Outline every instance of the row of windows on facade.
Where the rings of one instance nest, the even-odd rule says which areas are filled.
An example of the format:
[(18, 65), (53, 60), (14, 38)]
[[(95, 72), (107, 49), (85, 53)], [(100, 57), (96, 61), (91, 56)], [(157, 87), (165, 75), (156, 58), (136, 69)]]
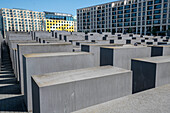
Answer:
[(45, 15), (46, 19), (56, 19), (54, 20), (58, 19), (56, 20), (62, 20), (73, 21), (73, 17), (71, 16), (66, 16), (52, 15), (46, 15), (46, 17)]
[[(107, 18), (103, 17), (101, 18), (97, 18), (85, 19), (81, 20), (83, 19), (78, 19), (78, 22), (82, 22), (81, 21), (85, 22), (89, 22), (92, 21), (90, 22), (99, 21), (107, 21), (109, 19), (110, 21), (111, 17), (105, 17)], [(168, 19), (168, 18), (167, 14), (163, 14), (162, 16), (160, 15), (155, 15), (149, 16), (149, 14), (146, 18), (148, 20), (155, 19), (159, 19), (163, 18), (164, 19)], [(137, 20), (136, 15), (134, 16), (133, 14), (130, 18), (130, 15), (126, 16), (125, 14), (124, 21), (127, 22), (132, 21), (136, 21)], [(123, 19), (119, 17), (119, 18), (118, 20), (114, 15), (112, 18), (113, 22), (115, 22), (115, 24), (117, 19), (117, 21), (118, 22), (123, 22)], [(142, 20), (146, 20), (145, 19), (145, 16), (142, 17), (138, 16), (138, 21)], [(170, 14), (169, 17), (170, 19)]]
[(24, 16), (22, 15), (29, 16), (35, 16), (44, 17), (44, 15), (40, 14), (32, 14), (26, 13), (28, 14), (18, 13), (12, 13), (4, 12), (1, 14), (5, 15), (9, 15), (14, 16), (12, 15), (16, 16), (14, 15), (18, 16), (16, 15), (20, 16)]
[(4, 24), (13, 24), (18, 25), (23, 24), (27, 25), (28, 24), (34, 24), (38, 25), (36, 24), (40, 25), (44, 25), (44, 23), (39, 23), (35, 22), (37, 23), (33, 22), (12, 22), (14, 21), (10, 22), (12, 21), (6, 21), (8, 22), (4, 21)]
[[(141, 8), (137, 8), (139, 9), (135, 9), (120, 11), (114, 11), (113, 10), (112, 15), (114, 15), (118, 14), (119, 16), (119, 14), (128, 13), (133, 13), (138, 11), (139, 14), (141, 12)], [(153, 9), (157, 9), (155, 10), (154, 11), (155, 14), (160, 13), (161, 13), (161, 8), (160, 10), (161, 6), (162, 5), (158, 6), (157, 6)], [(90, 18), (90, 13), (86, 13), (88, 14), (85, 13), (83, 14), (77, 14), (78, 18), (80, 16), (86, 17), (84, 16), (87, 16), (87, 18)], [(110, 13), (105, 14), (105, 13), (98, 14), (97, 13), (95, 14), (94, 15), (95, 18), (97, 14), (97, 16), (98, 17), (112, 14)], [(149, 6), (147, 9), (147, 10), (145, 9), (147, 8), (143, 7), (143, 11), (145, 14), (145, 11), (147, 11), (152, 10), (153, 6)], [(163, 13), (167, 13), (167, 3), (165, 8), (164, 6)], [(93, 12), (91, 12), (91, 15), (93, 15)]]
[(18, 16), (14, 15), (16, 16), (7, 15), (3, 15), (3, 17), (9, 17), (22, 18), (30, 18), (39, 19), (43, 19), (45, 17), (37, 16), (25, 16), (27, 15), (23, 16)]
[[(163, 13), (163, 16), (164, 18), (167, 17), (167, 13), (168, 15), (167, 10), (167, 9), (162, 10), (164, 11), (159, 10), (155, 10), (153, 13), (153, 11), (149, 11), (145, 13), (146, 12), (141, 13), (139, 12), (137, 16), (137, 13), (133, 13), (130, 15), (131, 14), (119, 15), (112, 16), (113, 19), (120, 18), (134, 17), (139, 16), (137, 17), (144, 16), (154, 15), (158, 15), (162, 13)], [(78, 21), (83, 19), (87, 20), (85, 19), (90, 19), (90, 17), (89, 17), (85, 18), (87, 17), (81, 17), (76, 20)], [(101, 18), (106, 16), (105, 15), (97, 15), (97, 18)], [(96, 15), (92, 16), (94, 17), (91, 17), (92, 18), (96, 18)]]
[(11, 30), (44, 30), (44, 28), (18, 28), (8, 27), (8, 29), (6, 28), (4, 29), (8, 31)]
[[(152, 21), (148, 21), (145, 23), (146, 22), (142, 22), (142, 25), (141, 22), (138, 22), (138, 25), (137, 22), (131, 22), (131, 24), (129, 23), (124, 23), (112, 24), (112, 27), (123, 27), (123, 25), (126, 26), (135, 26), (139, 25), (137, 26), (144, 25), (142, 26), (148, 25), (150, 25), (155, 24), (153, 25), (157, 24), (160, 24), (161, 22), (161, 20), (155, 20), (155, 22), (154, 20), (152, 24)], [(98, 25), (96, 26), (98, 27), (94, 26), (91, 26), (92, 28), (105, 28), (105, 25), (100, 25), (102, 24)], [(164, 21), (163, 19), (162, 24), (166, 24), (165, 25), (167, 24), (166, 20)], [(90, 28), (90, 25), (89, 26), (86, 24), (83, 25), (86, 26), (89, 28)], [(78, 24), (78, 28), (81, 28), (80, 24), (79, 26)], [(170, 24), (170, 21), (169, 22)]]
[(18, 13), (31, 14), (44, 15), (46, 15), (44, 13), (40, 12), (29, 11), (17, 10), (7, 9), (3, 9), (2, 12), (5, 13)]
[(55, 25), (58, 26), (56, 25), (62, 26), (64, 25), (71, 26), (74, 24), (47, 24), (47, 26)]
[[(137, 20), (136, 18), (131, 18), (133, 19), (124, 19), (124, 22), (123, 19), (120, 19), (116, 21), (117, 20), (112, 20), (112, 24), (119, 23), (124, 23), (122, 22), (126, 23), (125, 22), (131, 23), (130, 22), (138, 21)], [(91, 26), (93, 23), (96, 24), (110, 24), (110, 21), (100, 21), (102, 22), (91, 22)], [(158, 20), (155, 19), (152, 21), (147, 21), (152, 19), (147, 19), (146, 21), (152, 23), (152, 22), (155, 23), (153, 22)], [(166, 23), (167, 21), (167, 19), (163, 19), (162, 22), (162, 23)], [(89, 25), (90, 25), (90, 22), (85, 22), (84, 20), (84, 24), (88, 23), (86, 24)], [(83, 23), (79, 22), (78, 21), (78, 25), (81, 25)], [(141, 23), (141, 20), (138, 20), (139, 23)], [(143, 23), (145, 23), (145, 21), (144, 22), (145, 19), (143, 19)], [(157, 19), (159, 20), (161, 19)], [(170, 22), (170, 19), (169, 20)]]
[[(139, 7), (143, 5), (143, 6), (147, 6), (146, 5), (147, 2), (147, 5), (153, 5), (153, 3), (156, 4), (162, 3), (162, 2), (166, 3), (169, 1), (167, 0), (156, 0), (152, 1), (154, 0), (146, 2), (145, 2), (145, 1), (142, 3), (138, 3), (134, 2), (137, 4), (131, 4), (131, 1), (129, 1), (129, 4), (124, 4), (124, 3), (123, 1), (120, 5), (120, 2), (119, 4), (112, 3), (115, 5), (112, 7), (117, 7), (118, 5), (119, 8), (118, 9), (118, 10), (122, 10), (123, 8), (128, 9), (129, 8), (133, 8), (137, 7), (138, 4)], [(95, 7), (91, 7), (91, 10), (95, 10), (98, 9), (99, 10), (108, 6), (108, 5), (105, 5), (98, 7), (99, 6)], [(87, 9), (77, 10), (78, 13), (81, 12), (89, 11), (90, 8), (85, 8)], [(111, 6), (111, 4), (109, 4), (110, 8)], [(119, 6), (121, 6), (120, 8)], [(132, 5), (129, 5), (130, 4)], [(116, 11), (116, 8), (115, 9)]]
[(43, 29), (7, 29), (4, 31), (21, 31), (19, 32), (24, 31), (26, 32), (31, 31), (46, 31)]
[(50, 28), (53, 29), (51, 28), (56, 29), (75, 29), (72, 27), (47, 27), (48, 30)]
[(70, 23), (70, 24), (74, 22), (62, 21), (47, 21), (48, 24), (53, 23)]
[[(130, 21), (130, 19), (126, 19), (123, 21), (122, 19), (118, 20), (117, 19), (117, 23), (116, 20), (114, 20), (113, 19), (112, 24), (121, 23), (128, 23), (136, 21), (136, 18), (132, 18), (134, 19)], [(144, 25), (146, 21), (147, 25), (148, 24), (156, 23), (158, 21), (162, 22), (160, 20), (161, 19), (150, 21), (144, 19), (142, 22)], [(110, 22), (109, 20), (108, 22), (106, 21), (107, 22), (103, 21), (101, 22), (91, 22), (91, 25), (95, 24), (93, 25), (98, 24), (109, 24)], [(170, 18), (167, 22), (167, 19), (163, 19), (162, 21), (163, 24), (170, 23)], [(90, 21), (89, 23), (84, 22), (83, 25), (90, 25)], [(76, 25), (80, 26), (83, 24), (78, 22), (78, 24)], [(141, 21), (142, 20), (138, 21), (138, 25), (140, 25)]]
[[(134, 9), (121, 11), (117, 10), (114, 8), (112, 11), (114, 12), (112, 13), (113, 15), (127, 13), (133, 12), (137, 12), (137, 8)], [(159, 5), (152, 6), (148, 6), (147, 8), (147, 12), (149, 10), (157, 9), (161, 9), (162, 8), (162, 4)], [(94, 12), (89, 12), (85, 13), (81, 14), (83, 13), (79, 14), (76, 15), (78, 16), (82, 16), (83, 15), (84, 16), (88, 15), (87, 16), (91, 14), (92, 15), (97, 13)], [(99, 13), (105, 13), (105, 10), (100, 11), (102, 10), (98, 11), (95, 12)], [(164, 3), (163, 8), (167, 8), (167, 6), (169, 5), (165, 4)], [(143, 7), (143, 9), (142, 7), (143, 11), (146, 11), (146, 7)], [(107, 10), (106, 11), (107, 14), (109, 10), (110, 13), (111, 9)], [(141, 8), (139, 8), (138, 7), (138, 11), (141, 11)]]
[(12, 21), (13, 22), (17, 21), (21, 22), (19, 21), (25, 22), (23, 21), (28, 22), (46, 22), (42, 20), (37, 20), (27, 19), (29, 20), (25, 19), (19, 19), (7, 18), (2, 19), (5, 21)]
[[(38, 25), (19, 25), (15, 26), (11, 25), (7, 25), (10, 27), (14, 27), (18, 28), (19, 27), (20, 28), (21, 27), (25, 28), (23, 27), (29, 28), (27, 27), (31, 27), (35, 28), (33, 27), (38, 28), (44, 28), (44, 26)], [(6, 24), (4, 28), (8, 28)]]

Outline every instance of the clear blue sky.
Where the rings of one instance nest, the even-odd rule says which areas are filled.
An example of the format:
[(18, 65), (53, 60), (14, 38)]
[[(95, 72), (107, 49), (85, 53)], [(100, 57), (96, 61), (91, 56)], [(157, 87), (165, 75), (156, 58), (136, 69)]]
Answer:
[(76, 15), (76, 9), (85, 7), (89, 6), (96, 5), (109, 2), (118, 1), (116, 0), (0, 0), (0, 8), (20, 8), (32, 10), (37, 11), (50, 11), (54, 12), (69, 13), (75, 15)]

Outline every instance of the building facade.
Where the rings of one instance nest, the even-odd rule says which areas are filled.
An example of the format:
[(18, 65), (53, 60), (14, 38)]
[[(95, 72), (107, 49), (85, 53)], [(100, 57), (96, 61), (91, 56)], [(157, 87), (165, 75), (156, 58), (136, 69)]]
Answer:
[(74, 16), (74, 32), (77, 32), (77, 16)]
[(46, 31), (45, 24), (45, 14), (43, 12), (39, 12), (27, 10), (21, 9), (11, 9), (4, 8), (0, 9), (0, 29), (4, 36), (5, 36), (6, 32), (9, 31), (19, 31), (23, 32), (36, 31)]
[(93, 6), (79, 9), (77, 9), (77, 27), (78, 31), (86, 32), (103, 32), (122, 33), (126, 33), (130, 32), (138, 34), (145, 34), (150, 35), (153, 31), (153, 29), (157, 31), (158, 32), (163, 33), (167, 31), (167, 30), (170, 26), (170, 0), (122, 0), (114, 2)]
[(0, 31), (5, 38), (7, 30), (8, 31), (17, 31), (22, 32), (39, 31), (49, 31), (49, 32), (57, 30), (60, 31), (64, 31), (73, 32), (74, 30), (74, 20), (72, 15), (70, 14), (59, 13), (49, 12), (41, 12), (33, 11), (22, 9), (15, 9), (1, 8), (0, 11)]
[(49, 32), (57, 30), (58, 31), (64, 31), (73, 32), (74, 30), (74, 23), (73, 16), (70, 14), (57, 13), (53, 12), (45, 12), (46, 22), (46, 28), (48, 32), (49, 30)]

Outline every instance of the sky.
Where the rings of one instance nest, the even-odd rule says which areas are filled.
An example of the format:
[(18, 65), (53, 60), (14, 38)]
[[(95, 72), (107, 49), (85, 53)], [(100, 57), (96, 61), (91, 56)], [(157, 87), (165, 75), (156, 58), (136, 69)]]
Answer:
[(0, 0), (0, 8), (19, 8), (31, 10), (36, 11), (41, 11), (39, 12), (45, 11), (58, 12), (63, 13), (67, 13), (71, 14), (75, 16), (76, 14), (76, 9), (77, 9), (90, 6), (106, 3), (116, 1), (118, 0)]

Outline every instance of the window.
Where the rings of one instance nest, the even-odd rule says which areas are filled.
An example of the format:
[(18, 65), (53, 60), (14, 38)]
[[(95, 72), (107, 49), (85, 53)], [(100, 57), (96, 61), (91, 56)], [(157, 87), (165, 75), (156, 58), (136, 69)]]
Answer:
[(147, 21), (147, 25), (151, 25), (152, 23), (152, 21)]
[(167, 4), (164, 4), (164, 8), (168, 7), (167, 6)]
[(133, 4), (132, 7), (133, 8), (137, 7), (137, 4)]
[(124, 9), (129, 9), (130, 7), (130, 5), (128, 5), (124, 7), (126, 8)]
[(161, 8), (161, 4), (160, 5), (156, 5), (155, 4), (154, 9), (160, 9)]
[(118, 18), (123, 18), (123, 15), (118, 15)]
[(136, 16), (136, 13), (134, 13), (131, 15), (132, 17)]
[(127, 22), (130, 22), (130, 18), (128, 18), (123, 21)]
[(131, 25), (132, 26), (136, 26), (136, 22), (132, 22)]
[(153, 1), (148, 1), (148, 5), (152, 5), (153, 3)]
[(156, 15), (155, 14), (154, 19), (160, 19), (161, 17), (161, 15)]
[(158, 10), (154, 11), (154, 14), (160, 14), (161, 12), (161, 10)]
[(160, 20), (154, 20), (153, 23), (156, 24), (160, 24)]
[(155, 0), (155, 2), (153, 3), (157, 4), (162, 2), (162, 0)]
[(130, 14), (126, 14), (125, 17), (130, 17)]
[(132, 18), (131, 21), (136, 21), (136, 18)]
[(147, 14), (148, 15), (152, 15), (152, 11), (148, 11)]
[(122, 7), (118, 7), (118, 10), (122, 10), (123, 9), (123, 5)]
[(137, 12), (137, 9), (132, 9), (132, 12)]
[(151, 10), (152, 10), (152, 8), (154, 7), (150, 6), (146, 9)]
[(124, 26), (130, 26), (130, 24), (129, 23), (125, 23)]
[(123, 11), (118, 11), (118, 14), (123, 14)]
[(130, 10), (125, 10), (125, 13), (130, 13)]
[(151, 20), (152, 18), (152, 16), (148, 16), (147, 19), (147, 20)]
[(167, 13), (167, 9), (165, 9), (164, 8), (163, 13)]
[(163, 18), (167, 18), (167, 15), (165, 14), (164, 13)]

